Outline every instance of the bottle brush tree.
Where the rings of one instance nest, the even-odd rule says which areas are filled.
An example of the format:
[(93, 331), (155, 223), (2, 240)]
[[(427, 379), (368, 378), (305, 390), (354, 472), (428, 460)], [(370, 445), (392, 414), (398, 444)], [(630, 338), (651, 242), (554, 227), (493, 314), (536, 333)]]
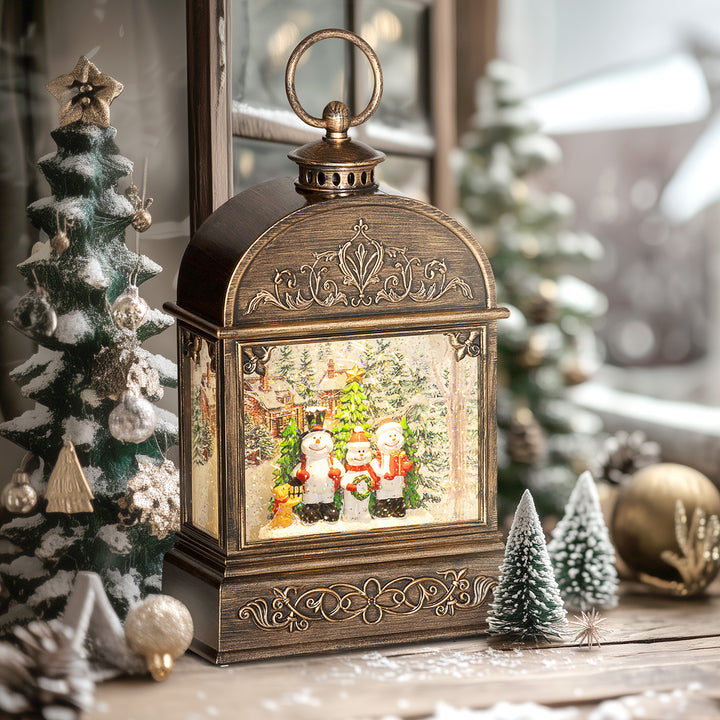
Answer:
[(595, 482), (590, 472), (586, 471), (580, 475), (567, 504), (563, 518), (554, 528), (548, 550), (558, 585), (567, 608), (584, 611), (588, 610), (614, 607), (617, 603), (618, 578), (615, 566), (615, 553), (601, 509)]
[(543, 533), (531, 493), (526, 489), (516, 510), (506, 544), (504, 560), (500, 568), (500, 575), (488, 620), (490, 634), (506, 635), (521, 641), (548, 641), (554, 637), (561, 638), (567, 625), (566, 614), (558, 586), (555, 580)]

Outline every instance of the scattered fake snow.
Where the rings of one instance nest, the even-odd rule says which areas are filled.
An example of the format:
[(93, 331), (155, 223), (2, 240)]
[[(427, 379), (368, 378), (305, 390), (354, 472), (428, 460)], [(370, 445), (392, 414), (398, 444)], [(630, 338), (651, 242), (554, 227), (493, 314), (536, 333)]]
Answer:
[(88, 466), (83, 468), (83, 471), (93, 493), (96, 497), (99, 495), (107, 494), (107, 484), (105, 477), (101, 468), (94, 466)]
[[(44, 425), (49, 425), (52, 421), (52, 415), (50, 410), (46, 407), (38, 404), (33, 409), (29, 410), (17, 417), (7, 421), (2, 424), (2, 428), (7, 432), (27, 432)], [(44, 436), (47, 437), (50, 433), (49, 426)]]
[(79, 278), (92, 287), (98, 289), (103, 289), (109, 287), (110, 281), (105, 274), (99, 262), (96, 258), (90, 258), (85, 265), (79, 270)]
[[(177, 366), (175, 362), (159, 354), (147, 353), (147, 361), (151, 368), (157, 370), (161, 380), (168, 379), (177, 380), (178, 374)], [(163, 313), (161, 314), (170, 319), (172, 323), (172, 318)]]
[(20, 556), (8, 564), (0, 565), (0, 572), (4, 575), (21, 577), (27, 579), (42, 577), (45, 573), (44, 567), (42, 563), (37, 557), (29, 556)]
[(156, 432), (165, 433), (170, 435), (178, 433), (178, 419), (176, 415), (162, 408), (155, 407), (156, 423), (155, 430)]
[(97, 432), (100, 428), (99, 424), (92, 420), (81, 419), (73, 417), (69, 417), (63, 423), (64, 430), (68, 438), (77, 446), (87, 445), (88, 446), (93, 444)]
[(24, 517), (19, 517), (15, 518), (8, 523), (2, 526), (3, 531), (20, 530), (29, 530), (42, 524), (43, 522), (43, 515), (37, 512), (36, 514)]
[(126, 601), (131, 608), (138, 604), (141, 598), (139, 587), (141, 580), (139, 572), (133, 569), (128, 573), (122, 575), (118, 569), (109, 569), (105, 575), (105, 585), (108, 591), (112, 596)]
[(156, 574), (145, 578), (144, 585), (145, 590), (155, 592), (161, 592), (162, 588), (162, 578), (161, 574)]
[(57, 327), (55, 333), (55, 338), (60, 342), (68, 344), (75, 344), (92, 334), (93, 330), (92, 326), (83, 312), (78, 309), (57, 318)]
[(132, 547), (129, 541), (127, 534), (119, 529), (116, 525), (106, 525), (99, 529), (97, 534), (100, 539), (107, 544), (111, 551), (119, 555), (126, 555), (131, 551)]
[(31, 607), (35, 607), (39, 605), (43, 602), (54, 598), (68, 595), (72, 589), (75, 573), (71, 571), (61, 570), (56, 573), (53, 577), (38, 587), (34, 594), (29, 598), (28, 603)]
[(50, 350), (42, 347), (39, 351), (8, 374), (15, 381), (40, 369), (40, 373), (21, 387), (21, 391), (24, 396), (28, 397), (50, 386), (57, 377), (63, 366), (63, 352)]
[(81, 391), (80, 396), (83, 402), (93, 408), (97, 408), (101, 402), (96, 393), (92, 388), (87, 388)]
[(85, 529), (81, 527), (75, 527), (71, 534), (65, 534), (62, 528), (58, 527), (54, 527), (43, 536), (40, 545), (35, 551), (35, 555), (41, 559), (46, 559), (57, 558), (60, 553), (68, 547), (81, 539)]
[(84, 219), (88, 211), (90, 200), (79, 196), (68, 197), (61, 200), (57, 200), (52, 196), (48, 196), (40, 199), (32, 203), (28, 208), (29, 211), (38, 211), (50, 207), (56, 212), (69, 222)]

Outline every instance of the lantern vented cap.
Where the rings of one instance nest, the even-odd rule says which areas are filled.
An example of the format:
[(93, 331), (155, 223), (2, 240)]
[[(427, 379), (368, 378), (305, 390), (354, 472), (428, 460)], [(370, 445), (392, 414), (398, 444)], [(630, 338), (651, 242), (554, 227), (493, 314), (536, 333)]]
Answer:
[[(300, 42), (289, 59), (286, 72), (286, 90), (289, 102), (295, 112), (304, 122), (313, 127), (324, 128), (327, 134), (321, 139), (304, 145), (289, 153), (288, 157), (299, 165), (297, 188), (332, 195), (341, 195), (374, 190), (378, 188), (374, 175), (374, 167), (384, 160), (385, 156), (364, 143), (352, 139), (347, 135), (348, 128), (361, 124), (376, 111), (382, 92), (382, 75), (378, 59), (371, 47), (360, 37), (348, 31), (339, 29), (328, 29), (313, 33)], [(332, 101), (325, 106), (322, 118), (317, 118), (308, 114), (298, 100), (294, 84), (295, 71), (300, 57), (310, 46), (323, 39), (333, 37), (345, 39), (356, 45), (364, 52), (372, 67), (374, 76), (373, 94), (366, 108), (358, 116), (352, 116), (347, 106), (339, 101)]]

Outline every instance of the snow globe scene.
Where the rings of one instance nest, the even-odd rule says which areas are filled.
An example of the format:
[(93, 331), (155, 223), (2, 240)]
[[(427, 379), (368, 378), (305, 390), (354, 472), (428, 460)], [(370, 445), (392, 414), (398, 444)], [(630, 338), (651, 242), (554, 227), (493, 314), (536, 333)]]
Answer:
[(243, 400), (246, 498), (245, 523), (247, 542), (311, 534), (364, 531), (392, 527), (477, 520), (479, 516), (479, 478), (478, 359), (470, 357), (457, 360), (446, 335), (436, 333), (427, 335), (281, 345), (273, 346), (263, 376), (254, 373), (243, 377)]

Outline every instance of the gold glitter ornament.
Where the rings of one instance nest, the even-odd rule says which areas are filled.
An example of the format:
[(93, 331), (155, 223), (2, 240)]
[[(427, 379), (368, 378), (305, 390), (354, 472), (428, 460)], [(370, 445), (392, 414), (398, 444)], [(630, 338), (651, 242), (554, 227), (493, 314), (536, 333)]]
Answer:
[(146, 600), (129, 612), (124, 627), (127, 640), (132, 649), (144, 657), (149, 671), (157, 682), (167, 679), (173, 667), (174, 661), (185, 653), (193, 638), (193, 622), (189, 610), (182, 602), (168, 595), (157, 594), (149, 596)]
[(46, 512), (73, 513), (93, 512), (93, 506), (91, 501), (94, 497), (83, 471), (71, 440), (65, 438), (63, 447), (60, 452), (47, 484), (46, 497), (47, 503)]
[(108, 127), (110, 123), (110, 104), (122, 91), (124, 86), (113, 78), (100, 72), (97, 67), (84, 56), (81, 56), (72, 73), (59, 76), (47, 84), (46, 88), (60, 103), (59, 120), (61, 127), (77, 121), (94, 124), (103, 127)]
[(635, 473), (627, 482), (620, 486), (611, 521), (611, 534), (618, 553), (631, 570), (644, 576), (644, 581), (651, 577), (666, 582), (683, 582), (679, 571), (663, 558), (663, 553), (669, 552), (682, 556), (682, 550), (678, 542), (676, 523), (676, 504), (680, 499), (687, 515), (692, 516), (698, 508), (707, 516), (720, 516), (720, 493), (711, 481), (703, 474), (691, 468), (678, 464), (660, 463), (643, 468)]
[(152, 217), (148, 210), (153, 202), (153, 198), (142, 199), (136, 185), (132, 184), (125, 190), (125, 196), (131, 203), (135, 211), (133, 215), (131, 223), (134, 229), (140, 233), (144, 232), (150, 228), (152, 224)]

